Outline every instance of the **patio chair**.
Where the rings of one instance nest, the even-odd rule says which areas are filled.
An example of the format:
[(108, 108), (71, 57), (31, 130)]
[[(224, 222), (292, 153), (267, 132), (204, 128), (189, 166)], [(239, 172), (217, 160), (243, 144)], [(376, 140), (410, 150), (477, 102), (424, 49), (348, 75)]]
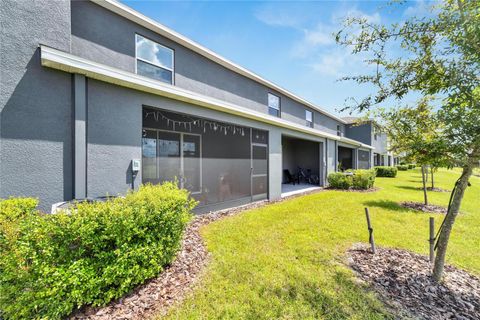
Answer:
[(283, 172), (286, 178), (286, 183), (293, 183), (291, 184), (295, 185), (295, 183), (299, 184), (299, 180), (298, 175), (292, 175), (288, 169), (284, 169)]

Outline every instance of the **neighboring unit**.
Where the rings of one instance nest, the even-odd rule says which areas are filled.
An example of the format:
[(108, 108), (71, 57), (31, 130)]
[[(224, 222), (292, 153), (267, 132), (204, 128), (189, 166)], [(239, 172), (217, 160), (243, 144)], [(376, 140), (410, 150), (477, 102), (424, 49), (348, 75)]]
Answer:
[(295, 176), (300, 172), (307, 176), (297, 188), (325, 185), (327, 174), (341, 169), (371, 168), (373, 158), (372, 149), (378, 150), (374, 140), (365, 140), (348, 122), (318, 107), (241, 67), (120, 3), (113, 1), (21, 1), (5, 0), (2, 4), (1, 56), (0, 197), (19, 196), (39, 197), (41, 208), (47, 212), (53, 203), (67, 200), (123, 194), (142, 183), (156, 183), (176, 179), (181, 187), (188, 189), (199, 202), (198, 212), (235, 206), (261, 199), (276, 200), (293, 187), (286, 183), (286, 170)]
[(375, 127), (375, 124), (373, 120), (366, 120), (356, 117), (342, 117), (346, 122), (346, 130), (349, 136), (353, 136), (358, 140), (373, 147), (372, 154), (372, 162), (374, 166), (393, 166), (398, 164), (398, 157), (395, 157), (393, 153), (389, 149), (388, 137), (386, 133), (381, 131)]

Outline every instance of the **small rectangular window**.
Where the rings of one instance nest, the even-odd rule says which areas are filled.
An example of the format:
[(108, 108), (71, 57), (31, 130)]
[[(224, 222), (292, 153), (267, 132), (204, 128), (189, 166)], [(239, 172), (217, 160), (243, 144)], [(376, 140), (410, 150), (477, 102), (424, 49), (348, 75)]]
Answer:
[(307, 110), (305, 110), (305, 114), (306, 126), (313, 128), (313, 113), (311, 111)]
[(270, 93), (268, 93), (268, 104), (269, 114), (273, 116), (280, 117), (280, 97)]
[(337, 125), (337, 136), (342, 136), (341, 126), (339, 125)]
[(174, 62), (174, 51), (171, 49), (137, 34), (136, 37), (136, 73), (140, 75), (152, 78), (166, 83), (173, 84)]

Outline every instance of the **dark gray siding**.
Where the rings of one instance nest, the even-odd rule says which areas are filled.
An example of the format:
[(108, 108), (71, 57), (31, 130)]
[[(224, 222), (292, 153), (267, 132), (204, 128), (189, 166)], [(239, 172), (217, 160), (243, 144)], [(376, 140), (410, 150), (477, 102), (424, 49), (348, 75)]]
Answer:
[(3, 0), (0, 6), (1, 33), (0, 42), (0, 110), (1, 114), (0, 129), (0, 197), (19, 196), (39, 197), (42, 209), (49, 209), (51, 203), (71, 198), (72, 192), (71, 82), (71, 75), (49, 69), (42, 68), (40, 64), (38, 45), (43, 44), (68, 52), (70, 48), (70, 1), (25, 1)]
[[(72, 53), (90, 60), (116, 67), (131, 72), (135, 72), (135, 32), (175, 50), (175, 85), (201, 94), (233, 103), (264, 113), (268, 113), (267, 102), (267, 93), (271, 92), (281, 97), (282, 118), (304, 125), (305, 121), (305, 106), (272, 90), (250, 79), (229, 70), (196, 53), (155, 33), (88, 1), (72, 1)], [(337, 121), (318, 112), (314, 112), (315, 128), (331, 133), (336, 134)]]
[(366, 144), (371, 145), (372, 143), (373, 128), (371, 122), (368, 122), (360, 125), (350, 124), (346, 125), (345, 132), (345, 136), (352, 139), (359, 141)]

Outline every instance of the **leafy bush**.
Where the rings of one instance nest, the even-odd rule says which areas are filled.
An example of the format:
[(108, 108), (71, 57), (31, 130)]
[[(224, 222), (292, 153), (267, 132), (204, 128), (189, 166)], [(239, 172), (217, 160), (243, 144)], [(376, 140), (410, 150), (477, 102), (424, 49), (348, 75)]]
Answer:
[(376, 167), (375, 168), (376, 176), (379, 177), (396, 177), (397, 173), (397, 168), (395, 167), (382, 166), (378, 166)]
[(373, 170), (356, 170), (354, 171), (352, 187), (356, 189), (366, 190), (371, 188), (374, 186), (375, 178), (375, 171)]
[[(0, 254), (0, 308), (4, 319), (61, 319), (82, 305), (91, 304), (95, 306), (104, 305), (113, 299), (121, 297), (135, 286), (156, 275), (163, 270), (164, 266), (171, 262), (180, 246), (182, 235), (196, 202), (190, 199), (187, 191), (178, 189), (174, 183), (166, 183), (159, 186), (146, 185), (141, 187), (139, 191), (129, 193), (123, 198), (115, 198), (105, 202), (79, 203), (69, 212), (47, 215), (38, 213), (27, 215), (17, 221), (18, 227), (18, 237), (13, 238), (0, 234), (1, 246), (7, 249)], [(10, 216), (17, 215), (15, 209), (1, 207), (2, 215)]]
[(11, 198), (7, 199), (0, 199), (0, 260), (3, 254), (9, 250), (9, 245), (12, 244), (18, 235), (19, 231), (18, 226), (18, 221), (32, 215), (37, 214), (36, 209), (39, 200), (32, 198)]
[(409, 169), (408, 165), (398, 165), (395, 167), (399, 170), (397, 171), (407, 171)]
[(354, 170), (349, 173), (337, 172), (329, 174), (327, 179), (330, 187), (332, 188), (339, 189), (347, 190), (351, 188), (356, 189), (363, 189), (365, 190), (373, 187), (375, 179), (375, 170)]
[(331, 188), (340, 189), (348, 189), (353, 185), (353, 181), (352, 176), (341, 172), (336, 172), (334, 173), (330, 173), (327, 178), (328, 183)]
[(417, 166), (415, 164), (408, 164), (408, 169), (413, 169)]

